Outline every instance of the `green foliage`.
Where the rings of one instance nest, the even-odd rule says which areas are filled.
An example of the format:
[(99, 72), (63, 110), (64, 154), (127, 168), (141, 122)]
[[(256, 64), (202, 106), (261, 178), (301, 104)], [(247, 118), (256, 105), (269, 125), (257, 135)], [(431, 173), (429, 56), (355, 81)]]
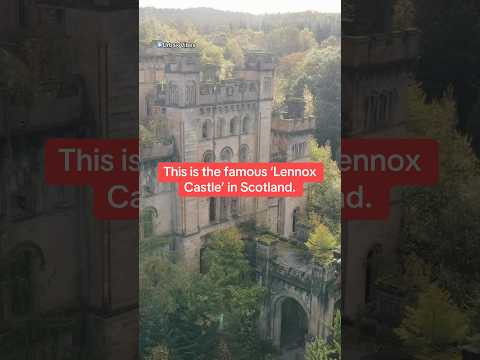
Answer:
[(332, 328), (332, 332), (333, 334), (331, 338), (331, 342), (332, 348), (335, 353), (339, 355), (339, 359), (341, 359), (342, 349), (342, 319), (340, 310), (337, 310), (335, 314)]
[[(320, 42), (332, 35), (336, 36), (340, 36), (340, 14), (328, 14), (311, 11), (296, 13), (255, 15), (251, 14), (216, 10), (205, 8), (194, 8), (181, 10), (171, 9), (140, 8), (140, 23), (153, 20), (160, 24), (174, 24), (180, 29), (190, 26), (194, 26), (200, 33), (205, 34), (224, 33), (235, 34), (243, 32), (262, 33), (269, 34), (279, 28), (306, 29), (312, 32), (317, 42)], [(265, 48), (265, 44), (260, 47)]]
[(234, 359), (257, 359), (262, 353), (261, 343), (257, 338), (256, 326), (259, 306), (265, 295), (264, 289), (256, 285), (251, 273), (251, 269), (245, 255), (245, 245), (236, 229), (214, 232), (208, 240), (209, 247), (206, 251), (207, 273), (203, 275), (192, 273), (178, 265), (173, 264), (164, 256), (141, 253), (140, 276), (140, 318), (141, 332), (140, 345), (142, 356), (146, 359), (154, 360), (156, 355), (162, 360), (185, 360), (189, 359), (208, 360), (214, 359), (222, 348), (221, 354), (232, 354)]
[[(277, 75), (281, 79), (286, 79), (286, 84), (282, 84), (285, 94), (292, 97), (303, 97), (306, 87), (313, 97), (313, 113), (317, 122), (317, 140), (321, 145), (330, 144), (334, 157), (338, 159), (341, 132), (340, 119), (341, 111), (340, 107), (341, 85), (341, 54), (339, 44), (333, 39), (329, 39), (325, 47), (311, 47), (305, 52), (294, 52), (280, 59)], [(281, 98), (280, 93), (276, 97)]]
[[(206, 251), (205, 255), (208, 271), (208, 278), (215, 282), (221, 288), (244, 283), (245, 279), (248, 279), (248, 275), (251, 270), (248, 261), (245, 257), (245, 243), (240, 239), (240, 234), (236, 228), (230, 228), (230, 229), (213, 233), (209, 238), (209, 245)], [(228, 274), (224, 273), (225, 269), (231, 270)]]
[(335, 315), (333, 324), (331, 328), (332, 332), (331, 336), (326, 340), (320, 337), (315, 339), (312, 343), (308, 344), (306, 349), (305, 360), (320, 360), (341, 359), (342, 354), (341, 350), (342, 346), (341, 335), (341, 314), (338, 310)]
[(8, 96), (12, 99), (26, 104), (30, 104), (33, 97), (34, 89), (33, 74), (21, 58), (4, 49), (0, 48), (0, 90), (2, 94)]
[(409, 106), (411, 110), (408, 123), (411, 132), (418, 136), (432, 138), (439, 142), (439, 160), (440, 178), (438, 184), (433, 187), (405, 189), (404, 196), (402, 233), (403, 243), (403, 251), (407, 254), (416, 254), (426, 262), (432, 264), (436, 278), (443, 287), (447, 288), (458, 303), (462, 304), (480, 280), (480, 246), (477, 240), (480, 236), (480, 225), (478, 221), (480, 217), (480, 166), (467, 140), (455, 130), (455, 106), (451, 98), (426, 104), (423, 94), (418, 87), (411, 87), (409, 95)]
[(243, 51), (238, 41), (234, 38), (232, 39), (228, 39), (225, 46), (225, 55), (226, 59), (227, 59), (237, 66), (242, 66), (244, 62), (244, 56)]
[(305, 356), (305, 360), (329, 360), (329, 355), (330, 353), (328, 345), (326, 341), (321, 338), (318, 338), (313, 342), (307, 346), (307, 350)]
[(224, 323), (223, 328), (224, 338), (229, 347), (229, 350), (235, 359), (251, 359), (260, 354), (261, 344), (257, 338), (256, 324), (259, 306), (265, 294), (264, 290), (255, 283), (250, 265), (245, 255), (245, 246), (237, 229), (232, 228), (227, 230), (216, 232), (211, 235), (206, 253), (207, 272), (201, 281), (204, 288), (203, 294), (208, 294), (208, 302), (214, 312), (223, 314)]
[(455, 346), (465, 340), (469, 330), (469, 326), (465, 314), (461, 312), (459, 308), (453, 304), (447, 291), (439, 288), (435, 285), (432, 285), (420, 293), (418, 301), (413, 307), (406, 307), (405, 316), (399, 328), (395, 330), (396, 333), (403, 342), (411, 351), (417, 359), (455, 359), (458, 355)]
[(305, 82), (314, 96), (314, 114), (317, 121), (317, 132), (316, 137), (319, 144), (324, 144), (329, 143), (332, 149), (333, 156), (338, 158), (340, 144), (341, 128), (340, 120), (341, 108), (341, 54), (340, 47), (330, 47), (315, 49), (309, 52), (305, 60), (304, 70), (306, 75)]
[(339, 239), (334, 236), (325, 225), (321, 224), (317, 224), (310, 236), (306, 244), (308, 248), (312, 254), (316, 262), (320, 264), (328, 264), (332, 262), (334, 258), (333, 253), (334, 250), (338, 249), (339, 245)]
[(199, 307), (196, 303), (196, 291), (195, 287), (197, 283), (195, 275), (187, 271), (183, 267), (173, 264), (166, 256), (142, 252), (140, 259), (139, 280), (140, 292), (139, 296), (140, 304), (140, 325), (141, 329), (140, 344), (140, 353), (146, 359), (159, 355), (160, 348), (163, 352), (168, 351), (169, 360), (185, 360), (190, 359), (207, 360), (211, 358), (213, 348), (216, 340), (217, 326), (215, 319), (209, 318), (208, 313)]
[(404, 30), (406, 29), (415, 27), (416, 16), (415, 9), (415, 5), (413, 0), (396, 0), (394, 6), (394, 14), (393, 25), (394, 29), (400, 30)]
[(148, 360), (171, 360), (170, 352), (164, 345), (161, 345), (154, 347), (151, 352), (151, 354), (148, 358)]
[(329, 230), (335, 237), (339, 237), (340, 233), (341, 209), (341, 175), (337, 163), (332, 158), (330, 146), (318, 146), (314, 141), (310, 145), (310, 150), (312, 161), (322, 162), (324, 166), (324, 179), (322, 183), (316, 183), (311, 185), (309, 194), (307, 211), (308, 211), (310, 223), (319, 222), (327, 226)]

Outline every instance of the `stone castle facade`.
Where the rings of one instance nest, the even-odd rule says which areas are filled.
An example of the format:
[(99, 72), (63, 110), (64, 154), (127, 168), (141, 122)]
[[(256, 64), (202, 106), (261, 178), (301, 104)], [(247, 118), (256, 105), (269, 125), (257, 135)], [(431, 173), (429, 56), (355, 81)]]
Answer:
[[(141, 145), (142, 172), (141, 176), (143, 233), (140, 241), (148, 241), (151, 237), (167, 235), (173, 238), (170, 248), (177, 259), (194, 271), (202, 270), (202, 253), (212, 232), (252, 221), (267, 228), (276, 235), (276, 239), (266, 242), (256, 238), (256, 269), (258, 282), (271, 290), (271, 295), (263, 306), (259, 327), (261, 336), (272, 341), (275, 346), (282, 348), (295, 338), (301, 343), (318, 336), (327, 336), (340, 293), (333, 294), (327, 286), (339, 278), (335, 268), (323, 268), (303, 259), (291, 242), (304, 242), (309, 232), (298, 222), (307, 205), (308, 187), (303, 198), (180, 198), (173, 184), (158, 184), (155, 179), (157, 161), (206, 162), (234, 162), (309, 161), (308, 143), (315, 131), (315, 118), (304, 114), (303, 99), (287, 99), (284, 109), (273, 111), (274, 66), (271, 55), (260, 51), (246, 52), (244, 67), (235, 71), (234, 79), (218, 80), (218, 70), (213, 66), (201, 66), (199, 53), (194, 50), (176, 51), (147, 47), (140, 51), (140, 123), (151, 126), (162, 122), (155, 141)], [(287, 314), (293, 311), (300, 315), (291, 321), (291, 335), (286, 329)]]
[(176, 234), (175, 251), (195, 268), (199, 266), (199, 255), (204, 236), (218, 229), (230, 226), (242, 219), (252, 217), (288, 239), (295, 231), (294, 219), (297, 212), (305, 207), (305, 199), (225, 198), (178, 198), (173, 184), (157, 184), (155, 178), (155, 165), (158, 161), (173, 160), (184, 162), (255, 162), (286, 161), (304, 161), (309, 159), (307, 142), (312, 138), (315, 124), (313, 118), (304, 116), (302, 101), (291, 101), (288, 105), (288, 110), (272, 116), (274, 67), (271, 56), (259, 51), (247, 53), (244, 69), (236, 71), (234, 79), (218, 80), (216, 67), (212, 66), (201, 68), (199, 53), (191, 50), (172, 52), (163, 49), (145, 48), (141, 56), (140, 67), (140, 123), (162, 122), (163, 126), (158, 141), (142, 147), (142, 164), (143, 208), (157, 215), (153, 227), (155, 234)]

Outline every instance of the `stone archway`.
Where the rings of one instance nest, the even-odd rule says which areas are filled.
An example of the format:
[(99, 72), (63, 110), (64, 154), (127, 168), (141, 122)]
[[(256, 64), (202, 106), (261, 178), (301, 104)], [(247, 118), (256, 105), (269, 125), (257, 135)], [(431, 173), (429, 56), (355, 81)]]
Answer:
[(280, 344), (280, 348), (287, 351), (305, 348), (305, 343), (308, 332), (308, 318), (302, 306), (293, 298), (287, 298), (282, 301), (281, 308)]
[(271, 334), (274, 345), (283, 351), (304, 347), (308, 332), (310, 319), (308, 310), (304, 303), (298, 298), (292, 294), (285, 294), (278, 297), (272, 301), (273, 311)]

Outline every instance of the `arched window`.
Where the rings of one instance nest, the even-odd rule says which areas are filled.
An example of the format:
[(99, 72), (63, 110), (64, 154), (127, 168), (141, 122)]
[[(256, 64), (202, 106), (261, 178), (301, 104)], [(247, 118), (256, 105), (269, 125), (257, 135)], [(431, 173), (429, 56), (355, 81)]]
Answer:
[(239, 152), (239, 162), (247, 162), (250, 160), (249, 157), (249, 149), (248, 145), (244, 144), (242, 145), (241, 146)]
[(224, 162), (231, 162), (233, 157), (233, 151), (230, 147), (226, 147), (224, 148), (223, 148), (220, 154), (220, 160)]
[(238, 135), (239, 131), (239, 119), (236, 117), (235, 117), (230, 120), (230, 135)]
[(192, 105), (196, 105), (196, 83), (193, 81), (189, 81), (186, 86), (185, 91), (185, 103), (187, 106)]
[(204, 121), (202, 125), (202, 139), (210, 139), (212, 136), (212, 123), (210, 119), (208, 119)]
[(292, 232), (294, 233), (296, 232), (298, 228), (298, 224), (300, 213), (300, 207), (299, 209), (298, 207), (294, 209), (292, 216)]
[(211, 222), (215, 222), (216, 220), (216, 199), (212, 197), (213, 198), (209, 198), (209, 221)]
[(142, 219), (143, 239), (148, 238), (154, 235), (154, 218), (157, 217), (157, 213), (156, 209), (152, 207), (148, 207), (148, 208), (143, 209), (141, 221)]
[(216, 135), (217, 137), (221, 137), (225, 136), (225, 124), (226, 126), (225, 120), (224, 118), (220, 118), (218, 119), (217, 120), (217, 126)]
[(170, 82), (169, 84), (168, 91), (168, 100), (170, 105), (178, 105), (178, 90), (177, 86), (174, 82)]
[(204, 153), (203, 158), (203, 162), (210, 163), (210, 162), (214, 162), (214, 155), (213, 151), (209, 150), (208, 150)]
[(243, 118), (242, 127), (242, 133), (245, 134), (249, 134), (251, 131), (251, 121), (250, 117), (246, 116)]

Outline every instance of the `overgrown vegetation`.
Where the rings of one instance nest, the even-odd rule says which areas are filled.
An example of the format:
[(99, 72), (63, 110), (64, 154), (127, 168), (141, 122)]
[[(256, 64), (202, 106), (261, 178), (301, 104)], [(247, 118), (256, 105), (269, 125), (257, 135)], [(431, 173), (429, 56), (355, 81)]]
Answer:
[(341, 323), (341, 315), (340, 311), (337, 311), (334, 318), (334, 322), (331, 328), (331, 333), (330, 337), (326, 340), (320, 338), (316, 338), (312, 343), (308, 344), (305, 356), (305, 360), (320, 360), (341, 359), (342, 350)]
[[(457, 120), (455, 102), (452, 96), (446, 96), (442, 99), (428, 103), (421, 89), (417, 86), (411, 86), (409, 93), (410, 116), (408, 124), (411, 132), (418, 136), (436, 139), (439, 144), (439, 158), (440, 178), (437, 186), (425, 188), (411, 188), (404, 191), (403, 203), (404, 213), (402, 228), (402, 251), (406, 259), (418, 258), (413, 264), (421, 265), (417, 274), (410, 285), (406, 287), (409, 305), (406, 309), (402, 323), (396, 333), (413, 354), (419, 359), (441, 358), (452, 359), (458, 358), (459, 352), (457, 345), (467, 342), (467, 336), (480, 331), (478, 296), (480, 273), (480, 248), (477, 241), (480, 231), (478, 220), (480, 213), (480, 165), (466, 137), (455, 130)], [(412, 261), (406, 261), (403, 268), (412, 273)]]
[(258, 338), (256, 332), (256, 324), (259, 306), (265, 294), (265, 290), (258, 286), (252, 276), (251, 269), (245, 254), (245, 245), (236, 228), (214, 233), (209, 240), (209, 246), (205, 254), (207, 273), (202, 275), (195, 273), (174, 264), (164, 255), (142, 255), (140, 269), (141, 329), (141, 354), (146, 359), (159, 360), (222, 359), (222, 354), (229, 353), (235, 359), (263, 359), (267, 352), (266, 347)]

